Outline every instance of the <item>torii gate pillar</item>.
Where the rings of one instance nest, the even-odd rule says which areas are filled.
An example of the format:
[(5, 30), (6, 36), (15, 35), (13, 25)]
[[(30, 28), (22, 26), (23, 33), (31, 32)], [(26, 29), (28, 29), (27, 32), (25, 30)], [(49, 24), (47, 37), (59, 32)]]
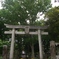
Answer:
[(39, 50), (40, 56), (39, 54), (40, 58), (40, 59), (44, 59), (43, 58), (42, 46), (41, 36), (41, 32), (42, 31), (38, 30), (38, 38), (39, 46)]
[(15, 36), (15, 29), (12, 29), (12, 39), (10, 49), (10, 59), (13, 59), (14, 48)]

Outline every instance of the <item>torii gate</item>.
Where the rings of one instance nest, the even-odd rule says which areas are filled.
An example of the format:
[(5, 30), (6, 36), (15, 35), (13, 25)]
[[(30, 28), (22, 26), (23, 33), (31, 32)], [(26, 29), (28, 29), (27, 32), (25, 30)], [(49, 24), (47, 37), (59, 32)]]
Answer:
[[(39, 48), (39, 55), (40, 53), (39, 57), (40, 55), (40, 59), (43, 59), (42, 46), (41, 38), (41, 34), (46, 35), (48, 34), (48, 32), (44, 32), (40, 30), (45, 29), (48, 27), (46, 26), (41, 26), (43, 27), (39, 26), (31, 26), (19, 25), (10, 25), (6, 24), (4, 25), (8, 28), (12, 28), (12, 30), (10, 31), (5, 31), (5, 34), (12, 34), (12, 38), (10, 50), (10, 59), (13, 59), (14, 46), (15, 34), (27, 34), (34, 35), (38, 35)], [(38, 31), (33, 32), (29, 32), (29, 29), (36, 29)], [(18, 28), (23, 29), (25, 29), (25, 31), (21, 31), (23, 32), (20, 31), (16, 31), (15, 29), (20, 29)]]

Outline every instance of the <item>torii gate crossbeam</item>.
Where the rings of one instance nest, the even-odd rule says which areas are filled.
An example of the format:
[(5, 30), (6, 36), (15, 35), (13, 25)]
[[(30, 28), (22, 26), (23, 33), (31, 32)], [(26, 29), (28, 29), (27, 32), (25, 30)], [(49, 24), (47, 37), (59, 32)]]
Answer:
[[(12, 34), (12, 38), (10, 50), (10, 59), (14, 59), (13, 58), (14, 46), (15, 34), (22, 34), (20, 35), (24, 34), (37, 35), (38, 35), (39, 48), (39, 52), (40, 56), (39, 54), (40, 58), (41, 59), (43, 59), (42, 47), (41, 36), (42, 35), (47, 35), (49, 33), (45, 32), (42, 32), (41, 29), (46, 29), (48, 27), (46, 26), (42, 27), (38, 26), (30, 26), (18, 25), (10, 25), (6, 24), (4, 25), (8, 28), (12, 28), (12, 31), (5, 31), (5, 34)], [(25, 29), (25, 31), (21, 32), (15, 30), (16, 28), (20, 28)], [(29, 32), (29, 29), (37, 29), (39, 31), (33, 32)]]

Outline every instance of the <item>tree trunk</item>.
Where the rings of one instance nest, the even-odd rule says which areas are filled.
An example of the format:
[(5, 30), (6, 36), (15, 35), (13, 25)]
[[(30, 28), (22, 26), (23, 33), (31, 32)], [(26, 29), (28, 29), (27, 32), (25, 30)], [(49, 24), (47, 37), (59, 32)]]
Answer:
[(32, 53), (32, 58), (34, 59), (35, 58), (34, 51), (34, 45), (32, 43), (31, 47)]

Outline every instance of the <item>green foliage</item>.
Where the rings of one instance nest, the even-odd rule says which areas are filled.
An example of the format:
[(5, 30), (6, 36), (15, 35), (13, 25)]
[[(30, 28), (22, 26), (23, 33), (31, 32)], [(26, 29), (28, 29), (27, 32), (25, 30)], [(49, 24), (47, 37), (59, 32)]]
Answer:
[[(29, 20), (29, 24), (30, 23), (29, 25), (36, 25), (38, 24), (39, 25), (42, 23), (43, 24), (41, 21), (40, 24), (39, 23), (39, 22), (36, 24), (35, 19), (36, 21), (37, 15), (37, 13), (40, 12), (46, 12), (48, 8), (50, 8), (51, 7), (50, 0), (44, 0), (46, 1), (42, 0), (16, 0), (18, 1), (14, 0), (4, 0), (6, 1), (2, 4), (3, 8), (3, 9), (0, 10), (0, 21), (4, 22), (2, 23), (1, 22), (0, 26), (2, 26), (2, 24), (4, 25), (4, 23), (11, 24), (20, 24), (18, 23), (25, 25), (27, 24), (28, 26), (27, 20)], [(4, 31), (5, 31), (5, 27), (4, 26), (2, 27), (1, 28), (1, 29), (4, 28), (3, 32), (2, 30), (0, 30), (0, 34), (1, 34), (0, 38), (3, 37), (5, 38)], [(2, 32), (4, 33), (1, 33)]]
[[(9, 46), (10, 44), (10, 42), (9, 41), (1, 40), (0, 38), (0, 55), (2, 55), (3, 46), (5, 45)], [(0, 56), (0, 58), (1, 58), (1, 57)]]
[(45, 25), (46, 21), (42, 20), (38, 21), (38, 19), (35, 23), (35, 25), (40, 26), (45, 26), (46, 24)]
[(0, 39), (4, 39), (4, 32), (5, 28), (4, 23), (1, 19), (0, 22)]
[(59, 37), (59, 7), (57, 7), (50, 9), (46, 14), (47, 19), (47, 23), (49, 26), (48, 30), (51, 38), (53, 40), (58, 41)]
[(47, 9), (51, 6), (50, 1), (51, 0), (40, 1), (42, 0), (16, 0), (18, 1), (14, 0), (12, 0), (8, 1), (10, 0), (5, 0), (5, 3), (1, 5), (3, 5), (2, 14), (3, 19), (5, 19), (5, 23), (12, 24), (18, 24), (19, 21), (21, 25), (22, 24), (25, 24), (23, 25), (27, 24), (27, 20), (29, 20), (31, 26), (32, 25), (35, 23), (36, 17), (38, 12), (43, 12), (47, 11)]
[(3, 45), (2, 40), (0, 40), (0, 47), (4, 46)]
[(2, 56), (0, 56), (0, 59), (2, 59)]
[(3, 45), (8, 45), (9, 47), (10, 42), (8, 41), (2, 41), (0, 38), (0, 47), (3, 47)]
[[(37, 19), (37, 14), (38, 12), (43, 12), (43, 13), (46, 12), (51, 7), (50, 0), (5, 0), (5, 3), (1, 5), (3, 5), (3, 9), (0, 10), (0, 18), (3, 21), (3, 23), (7, 23), (7, 24), (17, 24), (20, 23), (21, 25), (40, 25), (41, 24), (42, 26), (44, 25), (44, 22), (43, 21), (39, 22), (37, 24), (35, 22), (36, 19)], [(17, 34), (17, 40), (18, 40), (17, 44), (16, 44), (17, 47), (17, 44), (18, 44), (18, 47), (17, 48), (19, 48), (20, 52), (22, 49), (21, 48), (23, 48), (23, 46), (22, 46), (22, 37), (24, 39), (24, 42), (23, 43), (25, 43), (23, 45), (25, 44), (25, 45), (27, 45), (27, 46), (33, 43), (34, 44), (38, 42), (36, 41), (37, 37), (34, 36), (30, 36), (30, 38), (28, 37), (27, 38), (25, 36), (22, 36), (21, 34), (19, 38)], [(27, 23), (27, 20), (29, 20), (29, 24)], [(20, 47), (21, 45), (22, 47)], [(39, 23), (40, 23), (40, 24)], [(42, 23), (42, 24), (41, 23)], [(42, 24), (43, 24), (43, 25)], [(3, 37), (3, 36), (2, 37)], [(5, 43), (4, 43), (5, 44)]]

